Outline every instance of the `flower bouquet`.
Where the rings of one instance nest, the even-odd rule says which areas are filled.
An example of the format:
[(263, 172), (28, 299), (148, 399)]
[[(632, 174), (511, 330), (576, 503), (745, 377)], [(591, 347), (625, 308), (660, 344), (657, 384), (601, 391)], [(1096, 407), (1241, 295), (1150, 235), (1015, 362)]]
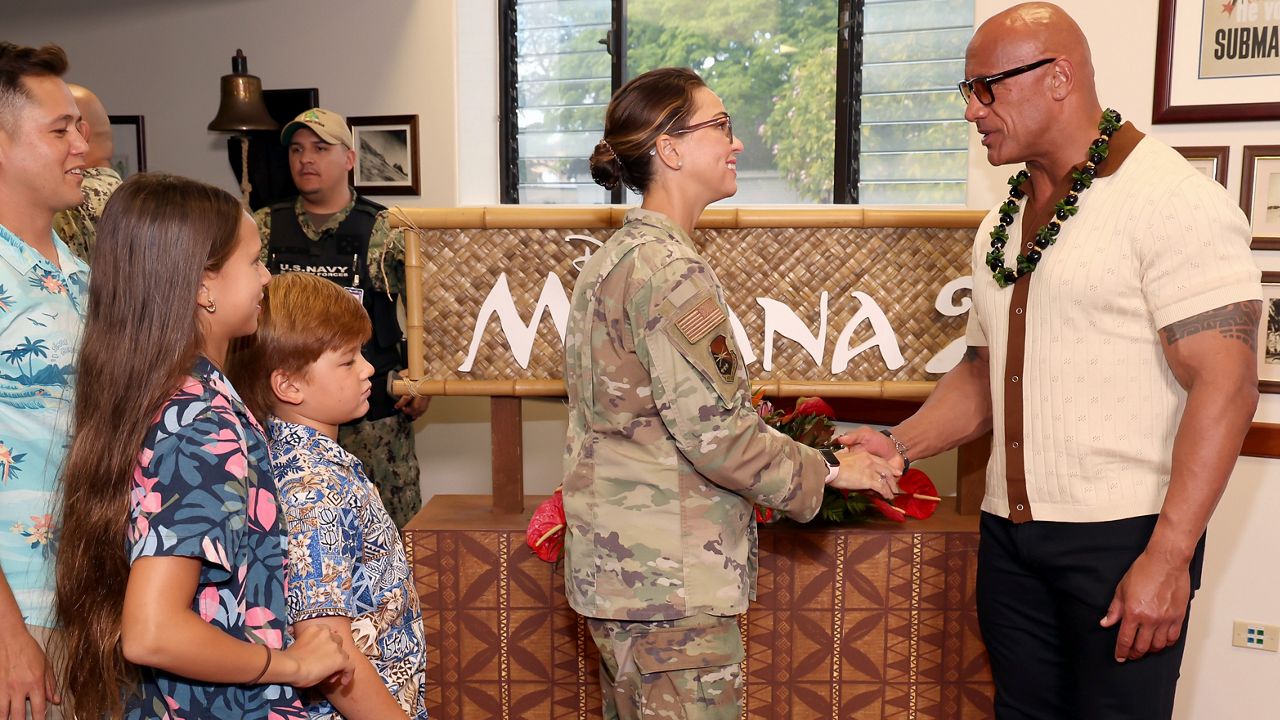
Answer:
[[(846, 491), (828, 486), (825, 490), (818, 517), (830, 523), (848, 523), (879, 515), (896, 522), (904, 522), (909, 517), (924, 519), (932, 515), (940, 501), (935, 487), (926, 474), (916, 469), (910, 469), (899, 480), (900, 494), (891, 503), (871, 493)], [(765, 423), (798, 442), (813, 447), (840, 447), (832, 441), (835, 413), (828, 403), (817, 397), (799, 398), (793, 411), (787, 412), (775, 409), (771, 402), (765, 400), (761, 390), (752, 397), (752, 404)], [(757, 521), (767, 523), (777, 521), (782, 515), (773, 509), (756, 506)]]
[(558, 487), (551, 497), (541, 503), (534, 512), (526, 531), (526, 543), (539, 558), (547, 562), (556, 562), (563, 554), (566, 525), (562, 494), (562, 489)]

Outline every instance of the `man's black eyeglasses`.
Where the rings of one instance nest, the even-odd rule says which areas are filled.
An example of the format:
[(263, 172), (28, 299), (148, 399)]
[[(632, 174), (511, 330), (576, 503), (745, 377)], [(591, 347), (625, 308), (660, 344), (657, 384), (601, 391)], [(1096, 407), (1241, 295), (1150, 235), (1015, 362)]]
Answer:
[(970, 102), (971, 98), (976, 96), (980, 103), (984, 105), (991, 105), (995, 100), (993, 89), (994, 84), (1001, 81), (1033, 70), (1053, 62), (1056, 58), (1045, 58), (1032, 63), (991, 75), (960, 81), (958, 87), (966, 105)]

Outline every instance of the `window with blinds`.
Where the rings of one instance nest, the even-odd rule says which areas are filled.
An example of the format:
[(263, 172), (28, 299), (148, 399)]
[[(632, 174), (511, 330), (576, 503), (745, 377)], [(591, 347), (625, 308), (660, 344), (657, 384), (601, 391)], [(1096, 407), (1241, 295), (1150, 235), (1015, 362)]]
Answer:
[(864, 15), (858, 199), (861, 204), (963, 204), (965, 200), (968, 130), (963, 115), (965, 107), (955, 84), (964, 77), (964, 54), (973, 30), (973, 0), (865, 0)]
[[(504, 135), (503, 199), (510, 203), (598, 203), (636, 200), (603, 190), (592, 181), (587, 160), (602, 134), (604, 110), (613, 92), (627, 79), (655, 67), (677, 65), (695, 68), (724, 101), (746, 148), (739, 161), (739, 192), (730, 203), (963, 204), (965, 197), (968, 133), (955, 83), (963, 77), (963, 52), (972, 33), (973, 0), (500, 0), (506, 54), (503, 67)], [(848, 137), (837, 137), (837, 109), (851, 107)], [(835, 186), (842, 175), (847, 189)], [(849, 68), (843, 79), (836, 68)]]

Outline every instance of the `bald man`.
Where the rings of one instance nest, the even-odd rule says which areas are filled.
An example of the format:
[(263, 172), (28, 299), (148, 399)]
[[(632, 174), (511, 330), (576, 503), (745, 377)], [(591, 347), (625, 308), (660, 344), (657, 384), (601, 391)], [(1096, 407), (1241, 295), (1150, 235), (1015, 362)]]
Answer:
[(89, 263), (96, 234), (96, 225), (110, 196), (123, 180), (110, 165), (114, 149), (109, 117), (100, 99), (90, 90), (80, 85), (68, 83), (70, 90), (84, 121), (89, 149), (85, 156), (84, 180), (83, 184), (84, 200), (79, 206), (60, 212), (55, 216), (54, 229), (76, 256)]
[(968, 47), (961, 94), (992, 165), (1024, 165), (1010, 180), (1010, 197), (985, 217), (972, 248), (973, 302), (967, 333), (968, 352), (915, 415), (882, 435), (862, 427), (841, 440), (909, 460), (926, 457), (994, 432), (981, 520), (977, 597), (979, 619), (995, 678), (997, 718), (1170, 718), (1192, 594), (1199, 584), (1205, 529), (1235, 463), (1257, 403), (1256, 346), (1261, 307), (1260, 274), (1251, 257), (1249, 225), (1224, 188), (1193, 170), (1177, 153), (1102, 107), (1096, 92), (1090, 46), (1078, 26), (1060, 7), (1046, 3), (1026, 3), (1001, 12), (979, 26)]

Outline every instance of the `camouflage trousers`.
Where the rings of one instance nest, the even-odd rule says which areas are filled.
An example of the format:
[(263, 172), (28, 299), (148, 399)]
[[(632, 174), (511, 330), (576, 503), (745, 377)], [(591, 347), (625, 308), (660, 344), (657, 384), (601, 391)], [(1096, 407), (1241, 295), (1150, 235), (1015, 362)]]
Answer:
[(605, 720), (637, 720), (641, 718), (656, 718), (680, 720), (736, 720), (740, 716), (744, 690), (740, 665), (744, 652), (736, 617), (700, 615), (670, 621), (634, 622), (587, 618), (587, 624), (601, 654), (600, 676)]
[(419, 465), (414, 442), (412, 420), (402, 413), (378, 420), (362, 422), (352, 425), (344, 425), (339, 428), (339, 444), (360, 460), (369, 479), (378, 488), (381, 499), (388, 513), (398, 527), (403, 528), (421, 508), (422, 502)]

